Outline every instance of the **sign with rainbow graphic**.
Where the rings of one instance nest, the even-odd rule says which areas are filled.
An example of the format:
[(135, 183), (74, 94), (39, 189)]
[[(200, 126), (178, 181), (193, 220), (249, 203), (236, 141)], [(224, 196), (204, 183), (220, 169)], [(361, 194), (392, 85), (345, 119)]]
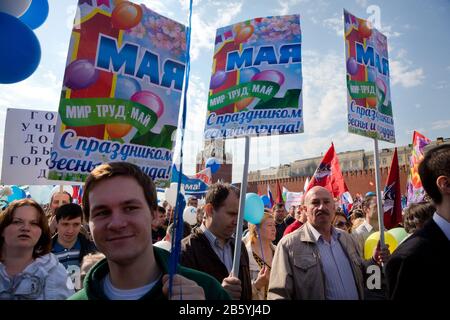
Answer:
[(388, 52), (387, 45), (387, 38), (367, 21), (356, 17), (344, 10), (347, 83), (348, 121), (348, 130), (352, 133), (390, 142), (395, 143), (395, 134), (390, 89)]
[(253, 19), (218, 29), (216, 33), (214, 57), (208, 102), (208, 107), (204, 136), (208, 140), (249, 136), (286, 134), (303, 132), (302, 87), (301, 38), (300, 19), (299, 15), (287, 15)]
[(172, 166), (173, 150), (178, 119), (185, 66), (185, 53), (186, 49), (185, 26), (162, 16), (141, 5), (125, 1), (118, 2), (93, 0), (80, 0), (71, 38), (60, 103), (54, 142), (49, 165), (49, 179), (83, 181), (91, 170), (100, 163), (114, 161), (125, 161), (139, 165), (161, 188), (168, 185)]

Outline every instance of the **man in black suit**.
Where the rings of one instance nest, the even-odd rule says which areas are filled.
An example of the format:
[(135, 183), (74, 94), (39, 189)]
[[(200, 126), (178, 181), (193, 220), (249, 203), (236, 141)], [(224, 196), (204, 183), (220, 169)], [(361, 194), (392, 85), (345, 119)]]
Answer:
[(447, 299), (450, 286), (450, 167), (450, 144), (443, 144), (428, 151), (419, 166), (419, 174), (424, 188), (436, 207), (436, 211), (431, 219), (419, 230), (398, 247), (394, 252), (386, 267), (389, 295), (389, 299), (409, 299), (413, 300), (432, 299)]

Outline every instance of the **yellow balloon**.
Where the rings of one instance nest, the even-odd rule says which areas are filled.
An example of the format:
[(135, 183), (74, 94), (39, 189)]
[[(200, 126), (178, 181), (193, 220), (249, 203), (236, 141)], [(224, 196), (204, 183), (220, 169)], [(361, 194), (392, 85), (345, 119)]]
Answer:
[[(378, 231), (373, 233), (366, 239), (364, 247), (364, 257), (366, 260), (370, 259), (373, 255), (375, 249), (380, 238), (380, 232)], [(394, 236), (387, 232), (384, 232), (385, 243), (389, 246), (389, 250), (391, 254), (395, 249), (396, 249), (398, 245), (397, 241)]]

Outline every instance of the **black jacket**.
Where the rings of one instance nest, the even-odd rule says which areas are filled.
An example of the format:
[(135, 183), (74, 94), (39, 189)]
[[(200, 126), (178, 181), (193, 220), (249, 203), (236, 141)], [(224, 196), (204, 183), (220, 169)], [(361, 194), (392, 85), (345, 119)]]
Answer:
[(388, 283), (388, 297), (391, 299), (408, 299), (410, 300), (437, 299), (441, 300), (447, 297), (448, 291), (450, 287), (450, 242), (434, 220), (430, 219), (422, 228), (416, 232), (396, 249), (393, 253), (386, 267), (386, 272)]
[[(201, 229), (196, 229), (195, 232), (182, 240), (182, 249), (180, 263), (183, 266), (204, 272), (212, 276), (222, 283), (223, 279), (229, 276), (228, 270), (214, 251), (205, 235)], [(249, 268), (249, 258), (244, 243), (242, 243), (238, 277), (241, 281), (242, 290), (241, 295), (241, 300), (252, 300), (252, 290), (250, 273)], [(232, 240), (232, 251), (234, 255), (234, 240)]]

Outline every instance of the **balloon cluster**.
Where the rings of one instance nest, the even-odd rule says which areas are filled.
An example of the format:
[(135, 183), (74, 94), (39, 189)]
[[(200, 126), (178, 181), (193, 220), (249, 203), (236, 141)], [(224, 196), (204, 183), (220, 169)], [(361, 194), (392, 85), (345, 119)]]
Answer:
[[(283, 73), (276, 70), (267, 70), (261, 71), (257, 68), (253, 67), (249, 67), (240, 70), (239, 77), (239, 84), (247, 83), (254, 81), (269, 81), (277, 83), (281, 86), (285, 82), (285, 77)], [(212, 76), (210, 82), (210, 89), (216, 89), (222, 86), (226, 81), (228, 77), (228, 73), (222, 70), (217, 70)], [(236, 102), (235, 104), (237, 109), (240, 111), (244, 109), (249, 105), (250, 105), (255, 98), (249, 97)]]
[(0, 0), (0, 40), (2, 43), (2, 49), (0, 52), (0, 83), (6, 84), (19, 82), (29, 77), (35, 71), (39, 64), (41, 56), (41, 50), (39, 42), (36, 36), (32, 30), (37, 28), (43, 24), (48, 15), (49, 8), (47, 0)]

